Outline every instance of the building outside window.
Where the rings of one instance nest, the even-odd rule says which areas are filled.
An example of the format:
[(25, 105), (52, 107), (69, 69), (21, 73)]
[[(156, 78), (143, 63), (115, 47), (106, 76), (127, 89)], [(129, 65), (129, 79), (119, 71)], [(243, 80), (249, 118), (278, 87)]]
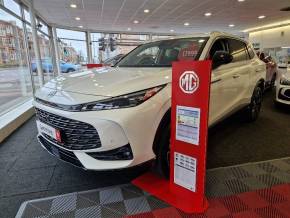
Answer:
[(29, 68), (27, 61), (27, 56), (24, 44), (24, 34), (22, 22), (17, 18), (1, 9), (0, 10), (0, 115), (5, 113), (15, 107), (25, 102), (32, 97), (32, 86)]
[(86, 36), (85, 32), (75, 31), (63, 29), (57, 29), (58, 44), (58, 48), (60, 57), (60, 68), (62, 73), (67, 73), (75, 71), (86, 65), (88, 61), (87, 46), (86, 40)]

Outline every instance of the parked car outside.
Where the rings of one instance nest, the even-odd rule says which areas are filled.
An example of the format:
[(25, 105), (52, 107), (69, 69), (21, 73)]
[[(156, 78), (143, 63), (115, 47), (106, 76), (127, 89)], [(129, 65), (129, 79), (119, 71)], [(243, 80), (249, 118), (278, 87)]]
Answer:
[(209, 124), (211, 126), (238, 110), (245, 109), (244, 114), (248, 121), (255, 121), (258, 117), (261, 107), (266, 75), (266, 66), (257, 56), (250, 44), (240, 38), (224, 33), (214, 32), (208, 35), (200, 35), (180, 37), (166, 40), (156, 41), (141, 45), (129, 53), (114, 67), (105, 67), (81, 71), (77, 74), (63, 75), (50, 81), (37, 91), (34, 105), (36, 109), (38, 130), (39, 130), (38, 138), (42, 146), (50, 153), (69, 163), (90, 170), (111, 170), (132, 167), (156, 158), (157, 169), (167, 177), (169, 172), (171, 94), (172, 62), (182, 60), (212, 60), (213, 64), (210, 99)]
[[(60, 69), (62, 73), (68, 73), (73, 72), (80, 69), (80, 65), (78, 65), (71, 63), (63, 61), (60, 61)], [(49, 73), (53, 71), (53, 66), (52, 61), (47, 59), (43, 59), (42, 61), (41, 59), (42, 67), (43, 72), (48, 73)], [(35, 60), (33, 60), (31, 65), (33, 73), (37, 71), (37, 66)]]
[(286, 105), (290, 105), (290, 62), (287, 67), (283, 67), (279, 68), (280, 72), (276, 88), (275, 102), (276, 106)]

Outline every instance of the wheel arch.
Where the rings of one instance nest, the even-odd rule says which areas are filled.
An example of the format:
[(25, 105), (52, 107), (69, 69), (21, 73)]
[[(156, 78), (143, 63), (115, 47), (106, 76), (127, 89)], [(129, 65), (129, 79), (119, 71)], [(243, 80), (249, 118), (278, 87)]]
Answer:
[(171, 106), (165, 113), (162, 118), (159, 124), (156, 132), (155, 135), (153, 143), (153, 147), (152, 148), (155, 155), (157, 154), (159, 144), (158, 143), (159, 140), (163, 130), (165, 126), (169, 124), (171, 119)]

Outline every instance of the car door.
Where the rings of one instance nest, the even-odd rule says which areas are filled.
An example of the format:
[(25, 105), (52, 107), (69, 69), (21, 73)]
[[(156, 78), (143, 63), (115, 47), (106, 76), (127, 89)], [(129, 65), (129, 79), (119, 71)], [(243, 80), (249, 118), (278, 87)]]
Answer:
[[(212, 70), (211, 89), (210, 103), (209, 120), (209, 124), (212, 125), (224, 116), (225, 110), (226, 112), (228, 108), (227, 102), (234, 99), (234, 94), (231, 87), (231, 83), (233, 82), (233, 77), (232, 77), (230, 64), (224, 64)], [(212, 45), (207, 58), (211, 60), (214, 55), (217, 51), (222, 51), (229, 52), (228, 44), (226, 38), (217, 38)]]
[(232, 94), (232, 98), (226, 101), (227, 109), (231, 111), (236, 110), (248, 104), (249, 89), (250, 81), (251, 62), (248, 53), (247, 49), (247, 45), (241, 40), (233, 38), (228, 38), (229, 51), (233, 58), (232, 62), (228, 65), (231, 69), (230, 68), (230, 73), (232, 77), (232, 81), (229, 86)]

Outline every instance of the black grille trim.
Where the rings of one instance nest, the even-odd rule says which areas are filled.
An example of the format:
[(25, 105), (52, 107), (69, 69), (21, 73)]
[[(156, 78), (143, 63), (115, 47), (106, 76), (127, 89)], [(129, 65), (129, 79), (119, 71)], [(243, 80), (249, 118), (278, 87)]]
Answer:
[[(45, 147), (48, 152), (54, 156), (55, 156), (64, 161), (74, 165), (75, 166), (82, 168), (84, 168), (84, 167), (74, 154), (73, 152), (62, 149), (56, 146), (52, 143), (47, 140), (43, 137), (42, 136), (38, 136), (38, 138), (41, 144)], [(53, 154), (53, 149), (57, 150), (59, 155), (58, 157), (54, 152)]]
[(44, 136), (51, 141), (64, 148), (72, 150), (86, 150), (93, 149), (101, 147), (101, 143), (99, 135), (96, 129), (92, 125), (82, 122), (75, 120), (70, 119), (53, 114), (40, 109), (36, 108), (36, 113), (37, 119), (42, 122), (59, 130), (60, 130), (62, 141), (61, 143), (54, 139), (46, 135)]

